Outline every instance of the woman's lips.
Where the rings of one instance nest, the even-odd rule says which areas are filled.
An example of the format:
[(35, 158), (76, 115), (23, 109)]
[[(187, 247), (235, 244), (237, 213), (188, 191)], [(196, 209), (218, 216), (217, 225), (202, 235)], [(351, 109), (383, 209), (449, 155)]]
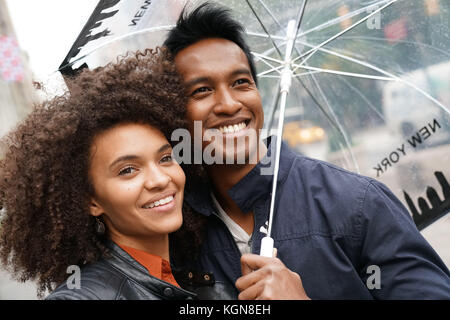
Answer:
[(146, 210), (154, 212), (161, 212), (168, 211), (172, 210), (175, 206), (175, 194), (170, 196), (169, 196), (142, 207), (145, 211)]
[(175, 208), (175, 197), (172, 201), (163, 205), (162, 205), (148, 209), (145, 210), (149, 210), (152, 212), (165, 212), (170, 211)]

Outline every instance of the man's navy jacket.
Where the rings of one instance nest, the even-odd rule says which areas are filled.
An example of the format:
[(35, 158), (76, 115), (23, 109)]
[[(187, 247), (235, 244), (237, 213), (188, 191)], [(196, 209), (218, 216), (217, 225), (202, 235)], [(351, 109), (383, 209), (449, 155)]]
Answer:
[[(297, 154), (282, 144), (277, 196), (271, 236), (274, 240), (278, 258), (291, 270), (300, 275), (306, 293), (312, 299), (450, 299), (450, 272), (438, 255), (419, 232), (407, 210), (385, 185), (373, 179), (350, 172), (325, 162), (312, 159)], [(213, 272), (216, 281), (233, 285), (241, 275), (240, 252), (225, 224), (214, 213), (216, 209), (211, 201), (209, 185), (204, 186), (186, 194), (186, 200), (197, 212), (208, 216), (207, 233), (198, 262), (201, 269)], [(261, 174), (262, 165), (270, 156), (270, 150), (264, 160), (259, 163), (228, 192), (231, 197), (244, 213), (253, 211), (255, 224), (251, 240), (252, 253), (259, 253), (261, 238), (266, 235), (259, 230), (268, 220), (271, 197), (272, 175)]]

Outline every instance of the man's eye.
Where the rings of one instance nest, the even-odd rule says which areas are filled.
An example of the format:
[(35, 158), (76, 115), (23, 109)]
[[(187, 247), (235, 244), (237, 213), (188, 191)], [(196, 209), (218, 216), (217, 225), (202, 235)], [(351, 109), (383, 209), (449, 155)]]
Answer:
[(125, 175), (129, 175), (135, 172), (137, 170), (131, 166), (129, 166), (125, 168), (120, 171), (119, 174), (121, 176)]
[(244, 78), (240, 79), (239, 79), (235, 81), (235, 85), (249, 84), (252, 82), (248, 79)]
[(168, 155), (164, 156), (161, 160), (161, 162), (165, 163), (170, 162), (172, 161), (172, 157), (171, 155)]

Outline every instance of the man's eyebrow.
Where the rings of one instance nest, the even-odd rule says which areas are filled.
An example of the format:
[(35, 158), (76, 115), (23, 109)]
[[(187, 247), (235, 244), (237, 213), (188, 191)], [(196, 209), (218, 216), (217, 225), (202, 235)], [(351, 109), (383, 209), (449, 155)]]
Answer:
[(166, 151), (166, 150), (171, 148), (171, 145), (168, 143), (164, 145), (158, 149), (157, 153), (162, 153), (160, 152)]
[(245, 68), (240, 68), (242, 69), (238, 69), (234, 71), (233, 71), (231, 75), (234, 76), (238, 75), (243, 74), (251, 76), (252, 75), (250, 71), (251, 70), (249, 70)]
[[(200, 83), (207, 82), (211, 80), (211, 78), (209, 77), (199, 77), (186, 82), (185, 82), (184, 86), (188, 88), (196, 85)], [(233, 76), (244, 74), (250, 76), (252, 76), (251, 71), (245, 68), (241, 68), (233, 71), (230, 75)]]

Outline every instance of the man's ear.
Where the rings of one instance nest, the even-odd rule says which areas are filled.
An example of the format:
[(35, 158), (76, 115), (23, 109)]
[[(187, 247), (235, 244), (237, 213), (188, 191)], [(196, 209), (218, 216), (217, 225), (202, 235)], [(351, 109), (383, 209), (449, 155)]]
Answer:
[(103, 214), (104, 212), (103, 208), (102, 207), (95, 199), (91, 198), (90, 203), (89, 209), (92, 216), (97, 217)]

